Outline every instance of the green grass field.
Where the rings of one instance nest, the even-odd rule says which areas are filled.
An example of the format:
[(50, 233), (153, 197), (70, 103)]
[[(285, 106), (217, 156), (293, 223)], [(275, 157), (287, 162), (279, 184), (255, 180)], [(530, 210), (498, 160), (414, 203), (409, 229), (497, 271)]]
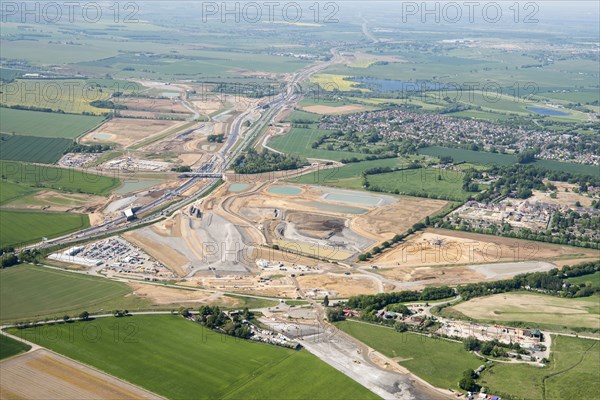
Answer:
[(48, 212), (24, 211), (9, 211), (4, 209), (0, 209), (0, 246), (14, 245), (18, 246), (37, 242), (41, 241), (43, 237), (51, 238), (67, 234), (90, 226), (87, 214)]
[(541, 400), (578, 399), (590, 399), (597, 398), (600, 391), (600, 380), (598, 380), (598, 368), (600, 364), (600, 342), (596, 341), (562, 336), (553, 336), (551, 362), (547, 367), (543, 368), (525, 365), (496, 364), (482, 374), (477, 383), (488, 388), (488, 392), (506, 398)]
[(10, 135), (0, 134), (0, 160), (19, 161), (49, 164), (53, 164), (57, 162), (72, 143), (72, 139), (15, 135)]
[(95, 127), (103, 121), (104, 117), (65, 114), (42, 112), (20, 110), (4, 108), (0, 108), (0, 133), (11, 134), (26, 135), (39, 137), (62, 138), (74, 139), (83, 133)]
[(295, 110), (284, 120), (286, 121), (291, 122), (295, 122), (302, 123), (299, 121), (305, 121), (318, 122), (322, 117), (322, 115), (321, 115), (300, 110)]
[(0, 180), (0, 206), (11, 201), (23, 198), (24, 197), (35, 192), (36, 190), (28, 186), (11, 182)]
[(315, 171), (301, 176), (288, 179), (287, 181), (305, 184), (315, 184), (345, 188), (359, 190), (363, 190), (361, 173), (366, 170), (377, 167), (389, 167), (394, 168), (408, 165), (408, 161), (404, 158), (388, 158), (390, 159), (372, 160), (347, 164), (341, 167), (330, 168)]
[[(13, 183), (36, 188), (49, 188), (62, 191), (84, 193), (99, 195), (108, 195), (114, 189), (120, 185), (120, 180), (112, 177), (94, 174), (93, 169), (88, 171), (46, 166), (34, 165), (26, 163), (5, 161), (0, 161), (0, 170), (3, 178)], [(3, 185), (5, 181), (1, 181)]]
[(28, 351), (32, 347), (28, 345), (13, 339), (7, 336), (0, 334), (0, 360), (22, 353)]
[(597, 295), (589, 297), (573, 298), (566, 298), (526, 292), (514, 292), (475, 298), (443, 309), (443, 315), (449, 316), (454, 312), (472, 319), (497, 323), (516, 324), (529, 324), (530, 327), (545, 328), (553, 330), (558, 329), (581, 328), (600, 329), (600, 299)]
[(442, 388), (456, 388), (464, 370), (477, 368), (485, 362), (463, 349), (463, 344), (440, 339), (436, 339), (408, 332), (400, 333), (391, 328), (350, 321), (335, 323), (338, 328), (383, 354), (391, 358), (398, 357), (402, 359), (399, 363), (421, 378), (435, 386)]
[(360, 159), (365, 159), (365, 154), (351, 152), (337, 151), (332, 151), (321, 149), (314, 149), (310, 146), (321, 137), (331, 132), (317, 129), (293, 128), (286, 135), (273, 137), (268, 143), (270, 147), (288, 154), (297, 155), (303, 157), (338, 161), (345, 158), (356, 157)]
[(5, 321), (23, 320), (57, 316), (62, 317), (66, 313), (72, 316), (84, 310), (90, 312), (96, 312), (101, 308), (109, 312), (114, 309), (129, 309), (140, 308), (150, 303), (146, 300), (133, 296), (128, 296), (133, 290), (125, 284), (97, 277), (28, 265), (20, 265), (0, 270), (0, 320)]
[[(223, 336), (178, 316), (137, 316), (126, 318), (104, 318), (86, 322), (51, 326), (53, 335), (43, 334), (43, 327), (11, 331), (43, 346), (171, 399), (214, 399), (218, 398), (235, 399), (266, 399), (270, 398), (293, 399), (319, 398), (324, 399), (375, 399), (377, 396), (307, 352), (290, 350), (270, 345)], [(88, 340), (91, 334), (97, 334), (97, 340)]]
[(469, 198), (470, 194), (463, 189), (463, 173), (455, 171), (432, 168), (419, 168), (372, 175), (368, 175), (368, 182), (372, 189), (378, 188), (380, 191), (399, 194), (405, 194), (420, 197), (427, 197), (463, 201)]
[(569, 278), (568, 277), (567, 281), (573, 284), (585, 284), (590, 283), (594, 287), (600, 287), (600, 271), (598, 271), (593, 274), (575, 277)]

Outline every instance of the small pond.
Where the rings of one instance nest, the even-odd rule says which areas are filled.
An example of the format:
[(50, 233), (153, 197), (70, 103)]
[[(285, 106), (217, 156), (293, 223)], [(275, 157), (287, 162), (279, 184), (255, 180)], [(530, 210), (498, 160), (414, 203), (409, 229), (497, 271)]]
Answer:
[(561, 111), (553, 109), (540, 107), (527, 107), (527, 110), (532, 111), (538, 114), (546, 116), (567, 116), (570, 114), (567, 112)]
[(234, 183), (230, 185), (228, 189), (231, 192), (241, 192), (247, 190), (250, 186), (249, 184), (245, 183)]

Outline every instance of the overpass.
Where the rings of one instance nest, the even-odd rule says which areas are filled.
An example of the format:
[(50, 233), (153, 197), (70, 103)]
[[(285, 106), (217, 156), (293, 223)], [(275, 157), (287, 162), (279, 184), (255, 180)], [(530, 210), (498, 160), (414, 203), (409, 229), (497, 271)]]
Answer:
[(211, 178), (221, 178), (223, 177), (223, 173), (213, 172), (186, 172), (179, 175), (178, 174), (178, 178), (188, 178), (192, 177)]

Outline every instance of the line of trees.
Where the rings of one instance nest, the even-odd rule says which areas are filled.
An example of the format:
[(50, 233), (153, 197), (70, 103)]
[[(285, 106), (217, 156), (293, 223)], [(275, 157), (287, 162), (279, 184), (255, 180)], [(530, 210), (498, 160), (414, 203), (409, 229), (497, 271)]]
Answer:
[(600, 288), (592, 286), (571, 284), (565, 281), (568, 277), (592, 274), (600, 270), (600, 261), (599, 260), (583, 263), (571, 267), (566, 266), (560, 271), (556, 268), (546, 272), (537, 272), (517, 275), (511, 279), (488, 282), (475, 283), (458, 286), (457, 289), (458, 294), (465, 300), (488, 295), (519, 290), (532, 290), (541, 291), (548, 294), (569, 298), (582, 297), (587, 297), (597, 292), (600, 292)]
[(233, 168), (236, 173), (245, 174), (250, 174), (274, 171), (297, 169), (309, 164), (306, 161), (295, 155), (282, 154), (268, 151), (265, 150), (259, 153), (254, 149), (250, 149), (238, 157), (233, 164)]
[(346, 304), (350, 308), (363, 310), (363, 315), (367, 312), (380, 310), (391, 304), (416, 301), (424, 301), (444, 299), (455, 296), (455, 292), (452, 288), (445, 286), (439, 287), (430, 287), (426, 288), (422, 291), (407, 291), (384, 293), (380, 293), (372, 295), (363, 295), (353, 296), (349, 298)]
[(74, 141), (65, 151), (64, 153), (101, 153), (112, 149), (111, 145), (96, 144), (90, 145), (79, 144)]

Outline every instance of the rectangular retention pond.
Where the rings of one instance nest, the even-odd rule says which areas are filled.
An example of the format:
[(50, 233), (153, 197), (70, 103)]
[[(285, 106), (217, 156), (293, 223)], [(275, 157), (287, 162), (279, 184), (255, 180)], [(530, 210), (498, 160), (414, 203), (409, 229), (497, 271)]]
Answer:
[(385, 195), (373, 194), (348, 190), (320, 187), (316, 186), (315, 188), (324, 193), (321, 197), (322, 200), (333, 202), (353, 205), (374, 207), (397, 202), (399, 200), (394, 197)]
[(340, 204), (333, 204), (325, 203), (317, 201), (300, 201), (297, 203), (308, 206), (316, 208), (323, 211), (350, 214), (365, 214), (368, 210), (366, 209), (355, 207), (339, 205)]
[(270, 193), (282, 195), (296, 195), (301, 193), (301, 188), (294, 186), (274, 186), (268, 189), (269, 194)]

